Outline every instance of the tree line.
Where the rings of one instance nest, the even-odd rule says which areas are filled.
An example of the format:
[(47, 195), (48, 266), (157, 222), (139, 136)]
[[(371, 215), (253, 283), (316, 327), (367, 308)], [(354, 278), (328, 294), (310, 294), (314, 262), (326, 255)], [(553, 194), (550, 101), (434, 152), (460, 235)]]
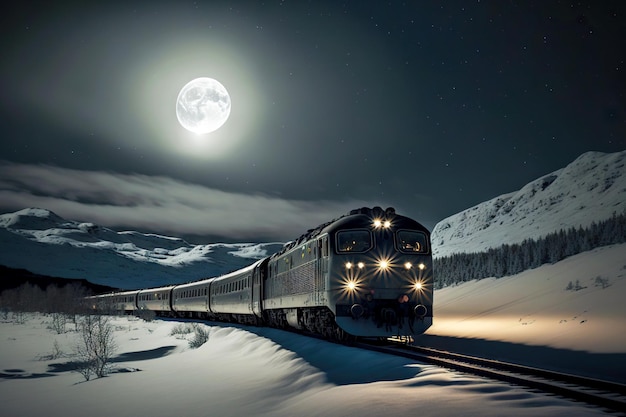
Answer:
[(527, 239), (520, 243), (510, 244), (504, 244), (497, 248), (492, 248), (484, 252), (472, 253), (459, 253), (433, 259), (434, 277), (434, 288), (438, 289), (451, 285), (476, 279), (491, 277), (499, 278), (505, 276), (512, 275), (547, 264), (552, 264), (573, 255), (599, 247), (626, 242), (626, 212), (619, 215), (615, 213), (607, 220), (596, 222), (585, 228), (580, 227), (554, 232), (537, 239)]
[[(11, 321), (17, 324), (25, 324), (28, 314), (37, 313), (48, 317), (48, 328), (58, 334), (69, 332), (76, 332), (77, 338), (73, 353), (68, 355), (73, 359), (69, 364), (73, 370), (81, 374), (88, 381), (92, 376), (103, 377), (111, 371), (111, 360), (116, 348), (114, 337), (114, 329), (109, 317), (94, 313), (84, 298), (92, 293), (88, 288), (76, 282), (59, 285), (40, 282), (40, 285), (26, 283), (16, 288), (6, 289), (0, 293), (0, 320), (8, 321), (11, 314)], [(48, 358), (57, 359), (66, 355), (55, 340), (54, 353)]]

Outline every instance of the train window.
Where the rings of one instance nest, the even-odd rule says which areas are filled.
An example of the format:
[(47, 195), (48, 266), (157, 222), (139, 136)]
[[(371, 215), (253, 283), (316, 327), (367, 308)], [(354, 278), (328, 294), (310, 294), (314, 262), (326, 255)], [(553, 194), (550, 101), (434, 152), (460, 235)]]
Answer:
[(345, 231), (339, 231), (337, 234), (337, 248), (338, 252), (365, 252), (372, 248), (372, 241), (370, 232), (366, 230), (349, 230)]
[(398, 248), (401, 252), (410, 253), (428, 253), (429, 249), (427, 243), (427, 236), (422, 232), (405, 230), (401, 230), (396, 233), (396, 240)]

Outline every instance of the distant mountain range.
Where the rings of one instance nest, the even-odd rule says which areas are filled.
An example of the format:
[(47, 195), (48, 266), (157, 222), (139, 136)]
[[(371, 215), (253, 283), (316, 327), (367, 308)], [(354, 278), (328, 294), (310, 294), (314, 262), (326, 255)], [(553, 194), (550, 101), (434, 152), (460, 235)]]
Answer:
[[(95, 284), (127, 289), (142, 288), (185, 282), (218, 275), (235, 270), (280, 250), (284, 243), (253, 243), (193, 245), (179, 238), (128, 231), (120, 232), (94, 224), (67, 220), (46, 209), (28, 208), (16, 212), (0, 215), (0, 265), (27, 270), (36, 274), (77, 279), (86, 279)], [(609, 218), (614, 213), (622, 214), (626, 209), (626, 151), (611, 154), (587, 152), (565, 167), (531, 182), (517, 191), (502, 195), (444, 219), (436, 225), (432, 233), (433, 253), (436, 258), (455, 253), (478, 252), (507, 243), (518, 243), (527, 238), (536, 238), (562, 229), (583, 226)]]
[(182, 239), (152, 234), (146, 234), (133, 231), (117, 231), (91, 223), (77, 222), (64, 219), (49, 210), (37, 208), (28, 208), (12, 213), (0, 215), (0, 265), (25, 269), (34, 273), (67, 278), (83, 278), (97, 284), (120, 288), (142, 288), (190, 281), (218, 275), (238, 269), (281, 249), (283, 243), (253, 243), (192, 245)]
[(565, 167), (531, 182), (517, 191), (502, 195), (451, 216), (439, 222), (432, 231), (433, 254), (436, 258), (456, 253), (480, 252), (506, 244), (519, 243), (528, 238), (534, 239), (564, 229), (586, 227), (592, 223), (608, 219), (615, 213), (620, 215), (626, 211), (626, 151), (615, 153), (586, 152)]

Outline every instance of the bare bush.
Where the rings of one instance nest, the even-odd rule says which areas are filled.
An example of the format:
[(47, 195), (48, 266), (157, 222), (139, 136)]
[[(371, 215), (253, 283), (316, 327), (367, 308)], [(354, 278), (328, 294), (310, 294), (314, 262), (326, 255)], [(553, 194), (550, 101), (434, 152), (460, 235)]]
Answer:
[(185, 339), (187, 335), (192, 333), (194, 331), (193, 326), (192, 326), (188, 324), (180, 323), (175, 326), (172, 329), (170, 333), (171, 336), (175, 336), (178, 339)]
[(610, 282), (609, 278), (605, 278), (601, 276), (597, 276), (595, 279), (595, 281), (594, 286), (599, 287), (603, 288), (601, 289), (605, 289), (607, 288), (611, 285)]
[(66, 356), (57, 340), (54, 340), (53, 345), (53, 349), (51, 353), (45, 355), (41, 355), (39, 358), (40, 361), (46, 361), (58, 359)]
[(66, 333), (66, 324), (68, 321), (68, 316), (64, 313), (53, 312), (51, 315), (51, 321), (48, 327), (49, 328), (54, 331), (58, 334)]
[(99, 378), (104, 376), (110, 372), (110, 361), (116, 349), (116, 345), (113, 334), (114, 330), (109, 317), (98, 315), (86, 315), (78, 321), (79, 337), (75, 352), (78, 360), (76, 369), (87, 381), (94, 375)]
[(193, 330), (194, 334), (193, 338), (189, 342), (190, 348), (197, 348), (201, 346), (208, 341), (209, 337), (209, 331), (205, 327), (200, 325), (196, 323), (193, 323)]

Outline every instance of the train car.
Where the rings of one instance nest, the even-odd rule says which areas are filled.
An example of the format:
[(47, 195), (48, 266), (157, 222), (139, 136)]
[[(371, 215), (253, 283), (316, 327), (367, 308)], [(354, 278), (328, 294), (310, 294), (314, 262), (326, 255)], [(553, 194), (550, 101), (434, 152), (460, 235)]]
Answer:
[(271, 258), (268, 265), (268, 275), (264, 288), (264, 310), (271, 324), (281, 326), (286, 322), (289, 326), (322, 334), (330, 338), (344, 339), (347, 335), (371, 337), (412, 336), (423, 333), (432, 323), (432, 296), (433, 290), (432, 259), (430, 249), (430, 235), (427, 229), (414, 220), (396, 214), (394, 209), (363, 208), (310, 231), (287, 249)]
[[(253, 291), (255, 288), (255, 282), (254, 277), (259, 276), (258, 267), (264, 263), (262, 261), (258, 261), (249, 266), (239, 270), (216, 278), (212, 281), (209, 294), (209, 306), (211, 315), (221, 320), (234, 321), (245, 323), (256, 323), (258, 318), (255, 314)], [(256, 290), (260, 293), (260, 289)]]
[(207, 318), (209, 314), (209, 291), (211, 283), (215, 279), (213, 278), (203, 280), (175, 286), (172, 291), (172, 309), (178, 316), (185, 317), (190, 317)]
[(103, 294), (89, 297), (87, 298), (91, 303), (91, 308), (94, 310), (107, 310), (121, 313), (130, 314), (137, 309), (137, 298), (138, 290), (133, 290), (131, 291), (127, 291), (116, 293)]
[(146, 289), (140, 290), (137, 295), (137, 310), (148, 310), (156, 312), (158, 314), (168, 314), (172, 312), (171, 305), (171, 293), (174, 286), (167, 286), (158, 288)]

